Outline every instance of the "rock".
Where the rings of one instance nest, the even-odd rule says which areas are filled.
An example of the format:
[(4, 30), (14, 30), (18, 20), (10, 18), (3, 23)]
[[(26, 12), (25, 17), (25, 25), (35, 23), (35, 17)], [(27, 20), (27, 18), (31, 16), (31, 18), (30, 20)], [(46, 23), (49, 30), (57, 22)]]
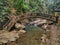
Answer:
[(25, 28), (25, 26), (19, 23), (16, 23), (15, 26), (15, 28), (19, 29), (20, 28)]
[(19, 32), (21, 34), (22, 32), (22, 34), (27, 32), (24, 30), (19, 30), (18, 34)]
[(43, 43), (44, 41), (45, 43), (46, 37), (46, 35), (44, 33), (41, 38)]
[(9, 41), (15, 41), (16, 39), (17, 38), (11, 37), (10, 36)]
[(27, 33), (25, 32), (27, 31), (23, 30), (16, 31), (15, 30), (10, 32), (6, 32), (2, 33), (1, 31), (0, 36), (0, 44), (6, 43), (14, 41), (17, 41), (15, 40), (19, 38), (19, 34)]
[(35, 26), (47, 23), (47, 20), (43, 19), (40, 19), (36, 20), (32, 22), (30, 22), (30, 24), (34, 24)]
[(44, 24), (42, 27), (42, 28), (47, 29), (48, 25), (49, 24)]
[(13, 32), (8, 32), (0, 34), (0, 43), (7, 43), (13, 41), (17, 41), (15, 40), (19, 38), (19, 35), (17, 31), (11, 31)]
[(3, 37), (0, 41), (3, 43), (7, 43), (8, 41), (8, 39), (6, 38), (4, 39)]

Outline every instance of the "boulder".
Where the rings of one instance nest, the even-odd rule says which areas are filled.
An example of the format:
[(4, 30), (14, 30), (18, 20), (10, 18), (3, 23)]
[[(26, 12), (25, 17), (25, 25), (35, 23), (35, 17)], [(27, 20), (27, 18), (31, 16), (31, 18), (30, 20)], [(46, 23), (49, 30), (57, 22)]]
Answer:
[(15, 28), (19, 29), (20, 28), (25, 28), (25, 26), (19, 23), (16, 23), (15, 26)]

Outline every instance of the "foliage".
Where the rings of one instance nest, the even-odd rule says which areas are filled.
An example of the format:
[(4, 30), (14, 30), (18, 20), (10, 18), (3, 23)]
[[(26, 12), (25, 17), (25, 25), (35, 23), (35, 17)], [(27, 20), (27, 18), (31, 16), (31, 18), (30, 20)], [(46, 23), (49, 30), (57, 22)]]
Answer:
[(8, 1), (10, 5), (10, 7), (11, 7), (17, 10), (17, 12), (24, 12), (28, 10), (29, 8), (29, 7), (28, 3), (24, 0), (8, 0)]
[(43, 10), (42, 4), (43, 0), (29, 0), (30, 12), (41, 12), (42, 8)]
[(50, 13), (48, 14), (52, 13), (53, 10), (58, 6), (60, 6), (60, 0), (8, 0), (9, 4), (10, 2), (10, 7), (12, 7), (18, 11), (16, 12), (28, 12), (26, 11), (37, 13), (37, 12), (42, 13)]
[(29, 5), (24, 1), (26, 0), (19, 0), (21, 1), (17, 0), (17, 4), (15, 0), (15, 6), (17, 10), (17, 11), (22, 12), (24, 12), (28, 10), (29, 9)]
[(53, 0), (49, 1), (50, 3), (51, 4), (47, 3), (49, 4), (48, 9), (50, 14), (51, 11), (52, 14), (54, 10), (60, 6), (60, 0)]
[(4, 1), (6, 0), (0, 0), (0, 22), (3, 22), (8, 15), (9, 11), (9, 7), (8, 7), (6, 2)]
[[(11, 7), (17, 10), (17, 12), (28, 12), (26, 11), (33, 12), (41, 12), (42, 8), (43, 10), (42, 4), (43, 0), (27, 0), (29, 1), (25, 0), (6, 0), (9, 2), (10, 6)], [(41, 8), (41, 9), (40, 10), (40, 8)]]
[(23, 12), (21, 13), (25, 12), (29, 12), (33, 13), (31, 12), (38, 13), (45, 13), (52, 14), (55, 8), (60, 6), (60, 0), (0, 0), (0, 20), (4, 19), (8, 14), (9, 11), (11, 11), (11, 13), (15, 13), (15, 14), (19, 12), (19, 13)]

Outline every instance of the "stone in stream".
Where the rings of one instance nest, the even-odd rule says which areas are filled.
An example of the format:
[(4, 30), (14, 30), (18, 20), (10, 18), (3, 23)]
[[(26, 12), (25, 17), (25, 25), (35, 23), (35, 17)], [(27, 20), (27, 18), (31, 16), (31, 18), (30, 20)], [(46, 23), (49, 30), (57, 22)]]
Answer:
[(20, 29), (21, 28), (25, 28), (25, 26), (19, 23), (16, 23), (15, 26), (15, 28)]
[(27, 32), (24, 30), (20, 30), (19, 29), (18, 33), (22, 34)]
[(14, 41), (17, 41), (15, 40), (19, 38), (19, 34), (22, 34), (27, 32), (25, 30), (21, 30), (17, 31), (14, 30), (10, 32), (6, 32), (2, 33), (1, 31), (0, 36), (0, 44), (6, 43)]
[(47, 23), (47, 20), (43, 19), (39, 19), (37, 20), (36, 20), (32, 22), (30, 22), (30, 24), (34, 24), (34, 26), (36, 26)]
[(7, 43), (13, 41), (14, 41), (19, 38), (19, 36), (17, 32), (15, 31), (11, 31), (13, 32), (9, 32), (0, 34), (0, 43)]

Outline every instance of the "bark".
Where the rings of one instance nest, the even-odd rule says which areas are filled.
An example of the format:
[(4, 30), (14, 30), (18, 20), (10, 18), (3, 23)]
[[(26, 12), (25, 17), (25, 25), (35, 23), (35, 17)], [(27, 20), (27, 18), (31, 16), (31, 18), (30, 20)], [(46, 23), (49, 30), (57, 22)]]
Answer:
[(20, 17), (12, 15), (8, 18), (10, 18), (10, 22), (2, 29), (5, 30), (10, 30), (13, 26), (19, 19), (18, 18)]

